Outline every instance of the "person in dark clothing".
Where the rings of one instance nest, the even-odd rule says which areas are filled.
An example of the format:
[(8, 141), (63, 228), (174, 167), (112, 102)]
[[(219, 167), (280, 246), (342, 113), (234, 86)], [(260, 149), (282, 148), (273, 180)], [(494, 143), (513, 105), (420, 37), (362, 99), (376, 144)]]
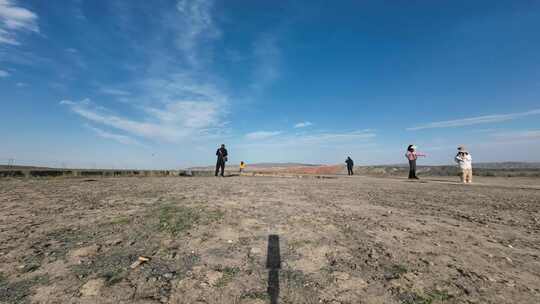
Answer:
[(225, 164), (228, 159), (228, 153), (226, 149), (224, 144), (222, 144), (220, 148), (216, 151), (217, 161), (216, 165), (215, 176), (218, 176), (219, 171), (221, 170), (221, 176), (224, 176)]
[(349, 157), (348, 156), (345, 162), (347, 165), (348, 174), (349, 176), (354, 175), (353, 170), (354, 163), (352, 159)]

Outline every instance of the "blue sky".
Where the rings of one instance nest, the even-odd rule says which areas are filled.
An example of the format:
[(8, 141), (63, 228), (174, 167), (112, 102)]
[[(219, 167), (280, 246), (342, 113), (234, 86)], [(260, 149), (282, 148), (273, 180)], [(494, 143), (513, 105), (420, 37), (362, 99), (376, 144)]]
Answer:
[(324, 1), (228, 1), (206, 0), (134, 1), (76, 0), (70, 1), (0, 0), (0, 100), (3, 115), (0, 121), (0, 163), (14, 158), (16, 163), (74, 167), (155, 168), (173, 168), (213, 164), (215, 150), (221, 142), (227, 144), (233, 163), (275, 162), (342, 163), (348, 154), (359, 164), (401, 163), (406, 145), (413, 143), (428, 154), (424, 164), (450, 164), (457, 145), (466, 144), (476, 162), (501, 161), (540, 161), (540, 1)]

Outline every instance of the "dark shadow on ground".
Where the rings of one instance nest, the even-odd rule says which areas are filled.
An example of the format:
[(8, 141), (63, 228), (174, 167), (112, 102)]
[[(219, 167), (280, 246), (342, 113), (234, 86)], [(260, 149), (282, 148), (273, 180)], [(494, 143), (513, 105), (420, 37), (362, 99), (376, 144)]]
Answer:
[(279, 296), (279, 270), (281, 267), (280, 246), (279, 241), (279, 235), (269, 235), (268, 241), (267, 260), (267, 264), (266, 266), (268, 270), (269, 268), (268, 287), (267, 289), (271, 304), (277, 304)]

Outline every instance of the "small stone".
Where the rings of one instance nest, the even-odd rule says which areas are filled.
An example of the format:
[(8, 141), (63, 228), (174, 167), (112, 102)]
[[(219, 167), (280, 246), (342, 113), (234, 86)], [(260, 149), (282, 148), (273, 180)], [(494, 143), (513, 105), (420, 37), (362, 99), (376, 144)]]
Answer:
[(113, 245), (111, 246), (117, 245), (121, 243), (122, 243), (122, 239), (114, 239), (107, 242), (108, 245)]
[(105, 283), (103, 279), (95, 279), (89, 281), (81, 287), (80, 292), (82, 297), (88, 297), (95, 296), (99, 295), (100, 291), (103, 287)]
[(223, 273), (216, 271), (209, 271), (206, 275), (207, 281), (209, 285), (213, 285), (219, 281), (223, 276)]
[(165, 278), (170, 280), (171, 279), (175, 276), (174, 275), (173, 273), (166, 273), (162, 276)]
[(344, 281), (349, 279), (350, 277), (350, 275), (344, 272), (334, 272), (333, 275), (334, 278), (339, 281)]

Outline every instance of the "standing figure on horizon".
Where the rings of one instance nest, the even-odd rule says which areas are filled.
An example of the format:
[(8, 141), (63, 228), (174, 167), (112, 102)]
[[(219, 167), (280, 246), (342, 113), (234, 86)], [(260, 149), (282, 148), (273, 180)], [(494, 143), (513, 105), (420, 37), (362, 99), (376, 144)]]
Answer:
[(461, 179), (462, 183), (467, 184), (471, 184), (472, 182), (472, 178), (473, 174), (472, 169), (472, 158), (469, 152), (468, 152), (464, 146), (459, 146), (458, 148), (458, 152), (455, 158), (455, 160), (458, 164), (458, 165), (461, 170)]
[(245, 162), (243, 161), (241, 161), (239, 167), (239, 173), (242, 173), (244, 170), (246, 166)]
[(348, 156), (345, 162), (347, 165), (348, 175), (350, 176), (354, 175), (353, 169), (354, 163), (352, 159)]
[(218, 172), (221, 170), (221, 174), (219, 174), (223, 177), (224, 176), (225, 164), (228, 159), (228, 153), (226, 149), (224, 144), (222, 144), (220, 148), (216, 151), (217, 161), (216, 165), (215, 176), (218, 176)]
[(410, 168), (409, 173), (409, 179), (419, 179), (416, 175), (416, 165), (418, 157), (424, 157), (427, 155), (420, 153), (419, 153), (415, 150), (418, 148), (414, 145), (409, 145), (406, 152), (405, 157), (408, 159)]

